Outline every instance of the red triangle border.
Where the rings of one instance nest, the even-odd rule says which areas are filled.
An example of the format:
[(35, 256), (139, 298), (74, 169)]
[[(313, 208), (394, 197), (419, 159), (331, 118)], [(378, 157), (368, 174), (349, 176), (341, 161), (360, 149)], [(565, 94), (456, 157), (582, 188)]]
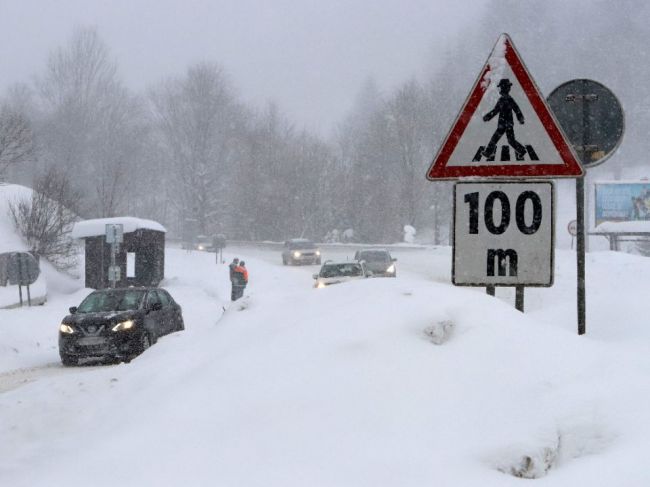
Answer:
[(506, 59), (536, 113), (563, 161), (564, 165), (554, 164), (520, 164), (465, 166), (447, 166), (448, 161), (465, 131), (487, 89), (482, 81), (490, 70), (489, 57), (461, 111), (429, 169), (426, 179), (433, 180), (456, 179), (472, 177), (483, 178), (498, 178), (579, 177), (584, 174), (582, 167), (569, 146), (564, 135), (527, 70), (508, 35), (504, 33)]

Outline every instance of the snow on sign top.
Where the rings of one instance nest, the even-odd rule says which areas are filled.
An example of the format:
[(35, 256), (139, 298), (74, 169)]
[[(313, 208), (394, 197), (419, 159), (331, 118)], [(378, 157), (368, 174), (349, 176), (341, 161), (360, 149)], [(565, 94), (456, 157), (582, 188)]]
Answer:
[(488, 178), (493, 177), (534, 178), (577, 177), (583, 174), (582, 168), (562, 131), (507, 34), (502, 34), (499, 38), (448, 135), (435, 158), (427, 174), (428, 180), (453, 179), (468, 177)]
[(166, 233), (166, 229), (162, 225), (157, 222), (133, 217), (114, 217), (110, 218), (95, 219), (76, 222), (71, 233), (72, 238), (78, 239), (97, 236), (104, 235), (106, 231), (106, 224), (123, 224), (123, 233), (130, 233), (140, 229), (147, 229)]

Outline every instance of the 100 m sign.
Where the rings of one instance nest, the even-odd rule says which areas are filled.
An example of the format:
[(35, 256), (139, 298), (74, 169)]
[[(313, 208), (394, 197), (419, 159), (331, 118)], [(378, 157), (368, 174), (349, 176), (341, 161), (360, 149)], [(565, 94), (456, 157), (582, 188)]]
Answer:
[(553, 232), (553, 188), (551, 182), (515, 182), (505, 181), (496, 183), (480, 182), (456, 183), (455, 190), (454, 232), (454, 283), (461, 285), (548, 285), (552, 282)]

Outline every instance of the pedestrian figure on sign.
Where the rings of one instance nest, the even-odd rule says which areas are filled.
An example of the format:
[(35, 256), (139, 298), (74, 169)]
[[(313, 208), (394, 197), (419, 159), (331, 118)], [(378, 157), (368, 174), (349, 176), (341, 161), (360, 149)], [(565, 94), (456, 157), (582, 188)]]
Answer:
[(248, 282), (248, 272), (245, 266), (245, 262), (241, 261), (238, 266), (234, 267), (234, 278), (232, 288), (232, 292), (231, 297), (232, 301), (236, 301), (242, 297), (246, 286)]
[(498, 84), (500, 95), (501, 95), (494, 108), (482, 118), (486, 122), (499, 115), (497, 128), (483, 154), (489, 161), (493, 161), (497, 147), (497, 143), (505, 132), (509, 145), (515, 149), (516, 160), (522, 161), (526, 152), (526, 148), (515, 139), (514, 130), (513, 112), (514, 112), (520, 124), (524, 124), (524, 117), (518, 105), (509, 94), (512, 84), (508, 78), (502, 78)]
[(236, 256), (231, 263), (229, 265), (229, 276), (231, 284), (231, 300), (234, 301), (235, 299), (235, 287), (236, 281), (235, 283), (236, 275), (235, 270), (239, 265), (239, 260)]

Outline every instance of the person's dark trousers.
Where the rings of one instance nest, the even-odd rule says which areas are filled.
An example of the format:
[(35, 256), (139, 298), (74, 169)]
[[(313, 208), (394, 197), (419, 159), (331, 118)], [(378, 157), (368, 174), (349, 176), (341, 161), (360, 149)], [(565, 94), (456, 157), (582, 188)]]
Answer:
[(237, 288), (238, 286), (233, 283), (231, 283), (231, 301), (235, 301), (237, 298)]
[(233, 285), (232, 287), (231, 300), (235, 301), (243, 297), (243, 295), (245, 287), (244, 285)]

